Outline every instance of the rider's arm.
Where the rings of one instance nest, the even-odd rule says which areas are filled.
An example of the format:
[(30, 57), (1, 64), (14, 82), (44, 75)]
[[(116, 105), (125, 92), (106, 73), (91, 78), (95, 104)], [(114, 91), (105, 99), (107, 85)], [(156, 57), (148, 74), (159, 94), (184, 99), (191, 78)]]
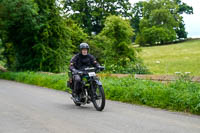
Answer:
[(96, 58), (92, 55), (90, 55), (91, 59), (91, 62), (94, 67), (99, 67), (100, 65), (96, 60)]
[(75, 65), (77, 61), (77, 56), (76, 54), (73, 58), (72, 56), (72, 60), (71, 58), (69, 69), (72, 71), (76, 71)]

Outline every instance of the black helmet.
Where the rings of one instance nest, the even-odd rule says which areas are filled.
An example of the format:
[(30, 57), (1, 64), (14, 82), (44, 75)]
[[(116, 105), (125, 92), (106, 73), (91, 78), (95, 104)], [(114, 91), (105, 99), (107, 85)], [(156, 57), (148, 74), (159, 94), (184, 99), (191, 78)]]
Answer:
[(89, 45), (86, 43), (81, 43), (80, 46), (80, 50), (84, 49), (88, 49), (89, 51)]

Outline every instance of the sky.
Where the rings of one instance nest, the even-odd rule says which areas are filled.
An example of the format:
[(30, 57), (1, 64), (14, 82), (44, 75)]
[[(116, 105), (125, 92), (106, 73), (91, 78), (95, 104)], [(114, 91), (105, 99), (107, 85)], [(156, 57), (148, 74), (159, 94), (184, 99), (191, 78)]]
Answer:
[[(186, 30), (188, 33), (188, 37), (197, 38), (197, 37), (200, 38), (200, 0), (181, 0), (184, 2), (193, 7), (194, 14), (190, 15), (184, 14), (182, 15), (184, 19), (184, 21), (186, 25)], [(140, 1), (146, 1), (144, 0), (128, 0), (132, 3), (134, 3)]]

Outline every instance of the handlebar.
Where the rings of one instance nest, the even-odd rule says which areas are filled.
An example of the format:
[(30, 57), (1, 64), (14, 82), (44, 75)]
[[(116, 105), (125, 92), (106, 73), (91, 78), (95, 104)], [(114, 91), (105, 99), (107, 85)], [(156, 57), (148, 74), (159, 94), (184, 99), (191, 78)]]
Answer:
[(100, 66), (96, 68), (95, 67), (87, 68), (83, 69), (86, 71), (93, 71), (100, 70), (101, 71), (105, 69), (105, 67), (101, 66)]
[(95, 68), (97, 67), (92, 67), (88, 68), (90, 67), (84, 69), (80, 71), (72, 72), (74, 74), (80, 74), (78, 75), (87, 74), (85, 73), (93, 71), (97, 72), (102, 71), (106, 68), (102, 66), (98, 66), (100, 67)]
[(88, 71), (96, 70), (96, 68), (94, 67), (90, 67), (92, 68), (86, 68), (83, 70)]

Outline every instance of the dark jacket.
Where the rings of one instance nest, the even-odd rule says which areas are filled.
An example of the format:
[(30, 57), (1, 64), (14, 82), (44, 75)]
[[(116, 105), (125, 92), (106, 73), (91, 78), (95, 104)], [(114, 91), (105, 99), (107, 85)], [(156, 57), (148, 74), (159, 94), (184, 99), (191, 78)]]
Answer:
[(70, 64), (70, 69), (71, 71), (76, 70), (83, 70), (84, 68), (91, 67), (96, 67), (100, 66), (99, 63), (98, 63), (93, 55), (89, 54), (85, 56), (83, 56), (83, 55), (79, 53), (79, 54), (76, 55), (71, 59)]

